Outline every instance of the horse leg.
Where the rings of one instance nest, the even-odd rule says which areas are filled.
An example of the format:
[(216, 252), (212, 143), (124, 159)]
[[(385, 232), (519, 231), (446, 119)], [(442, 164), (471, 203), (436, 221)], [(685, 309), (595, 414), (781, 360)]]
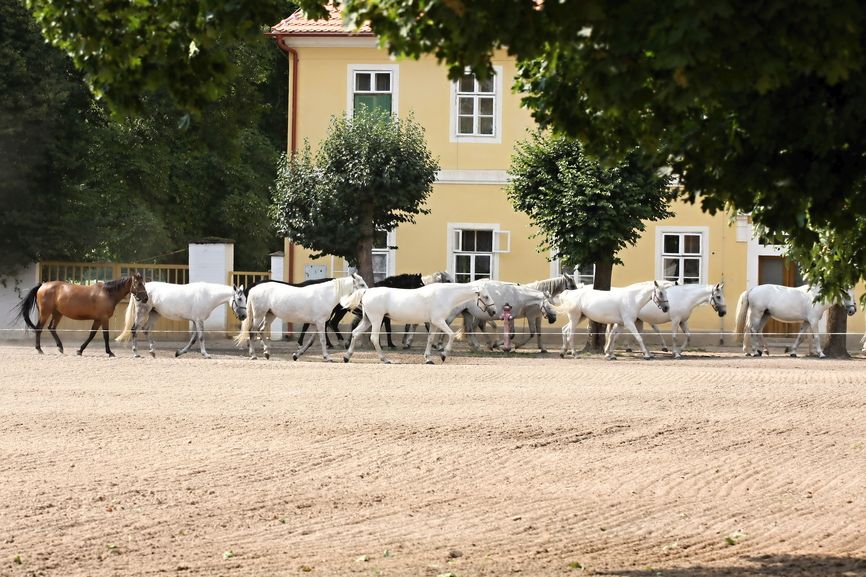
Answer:
[(802, 339), (806, 333), (807, 329), (811, 331), (812, 327), (810, 322), (808, 320), (804, 320), (801, 325), (800, 329), (796, 337), (794, 342), (788, 349), (789, 353), (791, 357), (797, 357), (797, 351)]
[(324, 322), (319, 323), (318, 327), (321, 332), (320, 335), (320, 343), (322, 348), (322, 352), (323, 358), (327, 363), (332, 361), (328, 351), (326, 335), (327, 329), (327, 321)]
[(358, 324), (352, 331), (348, 341), (349, 345), (343, 357), (344, 362), (348, 363), (352, 355), (359, 336), (371, 326), (373, 326), (366, 314), (363, 314), (361, 321)]
[(91, 329), (90, 333), (88, 337), (78, 350), (76, 354), (80, 356), (88, 345), (92, 340), (94, 338), (98, 328), (101, 323), (99, 320), (94, 320)]
[(427, 345), (425, 349), (424, 356), (426, 364), (434, 364), (430, 358), (431, 351), (434, 345), (435, 338), (437, 334), (436, 329), (431, 327), (428, 331)]
[(48, 325), (48, 328), (53, 338), (60, 353), (63, 354), (64, 350), (63, 346), (56, 331), (58, 325), (62, 316), (61, 314), (55, 311), (53, 315), (51, 320)]
[(300, 335), (299, 335), (297, 340), (297, 344), (299, 347), (303, 346), (303, 341), (307, 331), (310, 325), (310, 323), (304, 323), (302, 327)]
[(392, 330), (390, 317), (386, 316), (383, 321), (385, 326), (386, 332), (387, 343), (389, 349), (395, 349), (397, 348), (392, 339)]
[[(762, 350), (758, 352), (758, 357), (762, 354), (769, 356), (769, 352), (763, 332), (764, 328), (771, 318), (770, 312), (764, 312), (758, 323), (757, 331), (754, 331), (754, 324), (753, 327), (753, 337), (755, 341), (759, 342)], [(752, 347), (754, 351), (755, 346), (754, 341)]]
[[(470, 348), (474, 352), (480, 352), (480, 345), (477, 337), (475, 333), (476, 323), (476, 319), (467, 311), (463, 311), (461, 315), (463, 319), (464, 332), (467, 336)], [(439, 340), (439, 344), (438, 349), (442, 350), (441, 346), (445, 333), (443, 335)]]
[(211, 357), (207, 352), (205, 348), (205, 339), (204, 320), (197, 320), (197, 326), (198, 330), (200, 347), (200, 351), (204, 359), (210, 359)]
[(378, 354), (381, 361), (386, 364), (391, 364), (391, 361), (387, 359), (384, 355), (379, 341), (382, 323), (384, 319), (378, 319), (377, 321), (372, 323), (371, 337), (371, 341), (374, 347)]
[(816, 351), (819, 358), (826, 358), (826, 356), (823, 352), (821, 344), (820, 325), (820, 318), (815, 321), (810, 323), (812, 329), (813, 337), (815, 344)]
[[(441, 361), (445, 362), (446, 358), (451, 352), (455, 337), (455, 333), (448, 325), (443, 317), (443, 319), (431, 319), (431, 324), (448, 336), (448, 340), (444, 350), (440, 354)], [(427, 359), (424, 361), (428, 364), (432, 364), (431, 360)]]
[(258, 333), (258, 337), (262, 344), (263, 352), (264, 359), (270, 359), (270, 352), (268, 344), (269, 339), (266, 337), (270, 332), (270, 327), (276, 316), (269, 310), (265, 315), (262, 324), (259, 329)]
[(191, 347), (198, 339), (198, 325), (196, 320), (192, 320), (192, 326), (190, 332), (190, 338), (187, 344), (183, 347), (175, 352), (175, 357), (178, 357), (188, 352)]
[(404, 332), (403, 336), (401, 340), (401, 344), (403, 349), (409, 349), (411, 346), (416, 328), (417, 325), (413, 324), (406, 324), (404, 328)]
[(115, 357), (115, 354), (111, 350), (109, 344), (109, 335), (108, 330), (109, 322), (109, 318), (106, 318), (101, 321), (103, 335), (105, 346), (105, 350), (109, 357)]
[(548, 352), (545, 348), (542, 341), (542, 333), (543, 321), (540, 313), (535, 319), (535, 333), (539, 350), (540, 353), (545, 354)]
[(152, 310), (150, 313), (148, 318), (143, 327), (144, 332), (149, 344), (149, 352), (152, 358), (156, 358), (155, 351), (155, 344), (152, 336), (151, 331), (156, 322), (159, 317), (158, 313)]
[[(330, 326), (338, 341), (342, 342), (345, 340), (339, 329), (340, 323), (345, 316), (349, 311), (348, 309), (343, 307), (338, 304), (335, 308), (327, 324)], [(327, 342), (328, 346), (332, 346), (330, 342)]]
[(606, 359), (611, 360), (616, 360), (614, 349), (616, 337), (621, 329), (619, 323), (616, 323), (607, 331), (604, 349)]

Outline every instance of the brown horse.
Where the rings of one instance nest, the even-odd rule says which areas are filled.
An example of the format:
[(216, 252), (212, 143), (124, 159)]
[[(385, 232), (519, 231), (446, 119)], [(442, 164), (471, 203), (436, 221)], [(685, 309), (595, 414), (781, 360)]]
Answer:
[[(63, 353), (63, 346), (57, 334), (56, 329), (62, 317), (66, 316), (75, 320), (93, 320), (90, 335), (77, 352), (80, 356), (95, 336), (97, 329), (102, 326), (106, 352), (111, 357), (115, 356), (109, 348), (108, 325), (117, 304), (130, 293), (139, 302), (147, 302), (148, 298), (141, 274), (137, 273), (123, 279), (97, 283), (93, 285), (79, 285), (61, 281), (54, 281), (43, 283), (32, 288), (19, 306), (18, 318), (22, 318), (27, 326), (36, 331), (35, 344), (38, 353), (43, 354), (40, 342), (42, 330), (46, 322), (60, 352)], [(38, 307), (39, 319), (35, 325), (30, 318), (30, 312), (34, 306)]]

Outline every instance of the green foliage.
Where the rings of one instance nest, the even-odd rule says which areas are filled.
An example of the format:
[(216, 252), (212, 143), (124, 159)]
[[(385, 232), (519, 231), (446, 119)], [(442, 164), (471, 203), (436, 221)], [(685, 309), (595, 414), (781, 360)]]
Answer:
[(142, 115), (134, 118), (108, 115), (91, 94), (65, 54), (43, 41), (31, 16), (19, 2), (0, 2), (0, 151), (0, 202), (0, 275), (10, 273), (25, 263), (48, 259), (133, 261), (175, 252), (174, 261), (185, 262), (188, 241), (211, 235), (235, 239), (235, 263), (251, 270), (268, 266), (268, 253), (281, 246), (267, 218), (270, 190), (276, 175), (277, 151), (285, 146), (286, 114), (285, 102), (286, 72), (284, 55), (266, 38), (259, 36), (252, 42), (224, 52), (241, 72), (230, 84), (230, 89), (216, 102), (204, 108), (200, 116), (187, 130), (178, 130), (177, 119), (183, 113), (165, 93), (142, 96)]
[(114, 110), (124, 113), (144, 111), (146, 104), (146, 96), (166, 90), (184, 111), (201, 112), (230, 88), (232, 82), (242, 70), (228, 48), (259, 39), (263, 26), (283, 19), (293, 8), (290, 2), (273, 0), (261, 2), (171, 2), (94, 0), (84, 3), (74, 0), (26, 0), (27, 6), (33, 13), (45, 37), (71, 57), (96, 95), (106, 98)]
[(381, 112), (361, 108), (352, 117), (341, 115), (332, 117), (328, 133), (314, 160), (309, 144), (291, 158), (281, 160), (279, 168), (271, 214), (279, 233), (286, 236), (296, 243), (321, 255), (328, 254), (343, 257), (356, 266), (362, 264), (365, 251), (370, 251), (374, 229), (393, 230), (398, 224), (415, 222), (416, 215), (430, 212), (422, 206), (430, 194), (439, 167), (426, 145), (423, 128), (411, 118), (400, 119)]
[(632, 151), (619, 163), (608, 168), (588, 155), (578, 140), (562, 136), (549, 136), (537, 131), (529, 140), (518, 142), (510, 170), (512, 180), (508, 187), (508, 195), (515, 209), (526, 213), (540, 230), (537, 234), (541, 239), (539, 251), (553, 250), (569, 265), (603, 262), (621, 264), (617, 254), (623, 248), (636, 242), (645, 228), (644, 222), (672, 216), (667, 204), (676, 198), (676, 191), (669, 186), (670, 178), (660, 174), (657, 169), (643, 165), (638, 151)]

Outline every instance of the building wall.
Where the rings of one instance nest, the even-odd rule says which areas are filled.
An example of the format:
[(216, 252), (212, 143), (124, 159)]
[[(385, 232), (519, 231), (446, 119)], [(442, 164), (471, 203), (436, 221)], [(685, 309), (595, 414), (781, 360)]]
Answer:
[[(350, 95), (350, 65), (397, 66), (396, 111), (402, 118), (410, 113), (425, 127), (428, 145), (443, 169), (427, 205), (432, 214), (419, 216), (416, 224), (400, 226), (396, 232), (395, 273), (429, 273), (453, 268), (449, 253), (448, 223), (470, 223), (494, 225), (511, 235), (511, 251), (498, 256), (494, 277), (505, 281), (526, 282), (550, 277), (552, 268), (547, 255), (538, 253), (538, 239), (531, 238), (534, 231), (526, 215), (514, 212), (504, 193), (505, 177), (516, 141), (525, 138), (534, 125), (529, 113), (520, 107), (519, 97), (510, 90), (515, 68), (503, 52), (492, 63), (502, 71), (501, 97), (502, 117), (500, 137), (497, 143), (455, 142), (451, 135), (451, 85), (444, 70), (432, 59), (394, 61), (374, 47), (306, 47), (299, 47), (298, 131), (299, 143), (309, 140), (314, 149), (326, 135), (331, 116), (345, 113)], [(738, 238), (737, 229), (728, 214), (706, 215), (698, 206), (677, 201), (674, 216), (658, 223), (648, 223), (640, 241), (620, 254), (624, 264), (614, 268), (613, 283), (618, 286), (661, 277), (659, 229), (699, 230), (706, 234), (704, 280), (708, 283), (725, 282), (728, 315), (721, 320), (709, 306), (697, 308), (689, 324), (694, 331), (733, 331), (738, 295), (757, 280), (746, 276), (750, 261), (755, 270), (755, 254), (750, 259), (748, 238)], [(309, 258), (310, 252), (286, 242), (286, 254), (294, 253), (286, 262), (286, 277), (296, 282), (303, 280), (305, 264), (325, 264), (328, 276), (340, 275), (346, 268), (343, 260), (326, 257), (315, 260)], [(848, 321), (851, 334), (864, 331), (863, 314), (859, 313)]]

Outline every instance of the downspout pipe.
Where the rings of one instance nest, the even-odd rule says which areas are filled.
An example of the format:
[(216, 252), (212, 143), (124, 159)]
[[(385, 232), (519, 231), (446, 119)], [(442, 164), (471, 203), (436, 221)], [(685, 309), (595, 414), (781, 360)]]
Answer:
[[(285, 41), (285, 37), (275, 36), (274, 39), (278, 47), (286, 54), (289, 61), (289, 70), (291, 87), (290, 92), (289, 129), (289, 151), (290, 155), (294, 155), (297, 150), (297, 104), (298, 82), (298, 67), (299, 59), (297, 50), (287, 45)], [(286, 276), (288, 283), (294, 283), (295, 246), (293, 242), (289, 242), (287, 260), (288, 273)]]

